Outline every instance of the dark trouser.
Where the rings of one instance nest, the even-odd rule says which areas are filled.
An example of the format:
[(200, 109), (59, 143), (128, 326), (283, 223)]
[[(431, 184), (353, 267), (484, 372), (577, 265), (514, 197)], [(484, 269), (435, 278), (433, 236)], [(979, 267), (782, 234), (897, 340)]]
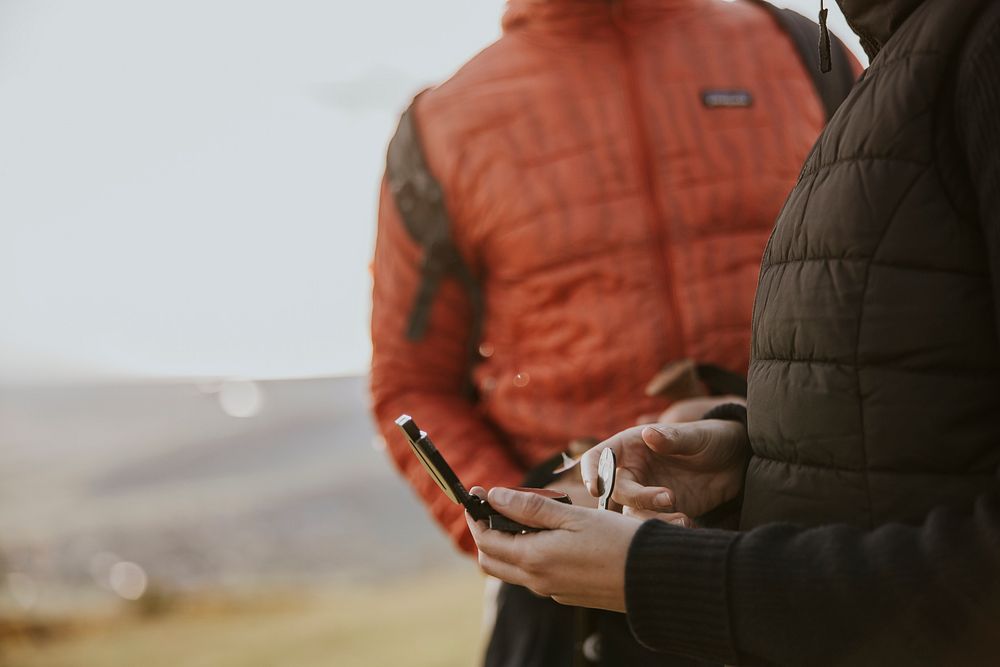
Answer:
[[(576, 667), (574, 660), (577, 635), (577, 609), (559, 604), (550, 599), (537, 596), (525, 588), (502, 584), (497, 599), (496, 623), (486, 651), (484, 667)], [(600, 667), (704, 667), (704, 663), (681, 657), (651, 652), (639, 644), (631, 634), (624, 614), (601, 611), (589, 611), (591, 624), (600, 636)]]

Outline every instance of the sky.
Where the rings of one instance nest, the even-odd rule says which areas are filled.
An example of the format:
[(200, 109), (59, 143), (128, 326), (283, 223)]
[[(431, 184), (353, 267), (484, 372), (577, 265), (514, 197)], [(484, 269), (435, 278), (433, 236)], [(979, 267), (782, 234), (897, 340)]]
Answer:
[[(262, 379), (363, 373), (369, 360), (370, 258), (373, 245), (377, 194), (386, 144), (402, 108), (415, 91), (448, 77), (459, 65), (498, 36), (503, 0), (170, 0), (0, 0), (0, 383), (47, 382), (98, 378), (239, 377)], [(779, 3), (815, 17), (819, 0)], [(831, 2), (831, 27), (843, 37), (851, 35)]]

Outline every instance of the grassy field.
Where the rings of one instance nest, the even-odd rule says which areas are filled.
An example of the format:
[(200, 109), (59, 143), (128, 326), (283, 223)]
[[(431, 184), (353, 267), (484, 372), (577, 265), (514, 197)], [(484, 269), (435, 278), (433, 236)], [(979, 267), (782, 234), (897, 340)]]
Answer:
[(467, 667), (477, 664), (481, 643), (481, 609), (482, 579), (473, 570), (457, 573), (423, 576), (420, 580), (370, 587), (333, 588), (305, 593), (284, 592), (246, 597), (202, 597), (178, 601), (161, 614), (145, 617), (132, 613), (108, 617), (70, 619), (48, 638), (8, 638), (0, 652), (0, 665), (7, 667), (309, 667), (359, 667), (404, 665), (408, 667)]

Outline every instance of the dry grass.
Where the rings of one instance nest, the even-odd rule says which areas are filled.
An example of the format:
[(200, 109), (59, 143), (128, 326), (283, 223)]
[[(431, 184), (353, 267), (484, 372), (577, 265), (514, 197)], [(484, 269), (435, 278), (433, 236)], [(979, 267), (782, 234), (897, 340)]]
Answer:
[(406, 666), (411, 667), (467, 667), (477, 664), (481, 641), (480, 634), (482, 579), (473, 571), (443, 575), (428, 575), (418, 580), (374, 587), (348, 587), (297, 594), (286, 592), (244, 598), (204, 598), (181, 601), (162, 614), (146, 618), (131, 614), (98, 619), (75, 619), (61, 625), (63, 631), (46, 638), (9, 638), (0, 652), (0, 663), (5, 667), (328, 667)]

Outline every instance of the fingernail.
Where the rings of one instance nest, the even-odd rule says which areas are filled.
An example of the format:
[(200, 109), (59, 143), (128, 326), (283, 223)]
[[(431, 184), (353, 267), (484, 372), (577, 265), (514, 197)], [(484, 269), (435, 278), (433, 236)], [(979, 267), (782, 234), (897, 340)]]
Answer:
[(689, 521), (685, 518), (676, 518), (678, 519), (671, 520), (670, 523), (681, 527), (687, 527)]
[(657, 442), (664, 442), (667, 438), (665, 433), (656, 427), (650, 426), (642, 431), (643, 439), (649, 444), (651, 439)]
[(513, 492), (505, 488), (495, 488), (489, 498), (492, 505), (505, 505), (510, 503), (513, 497)]
[(655, 496), (654, 501), (657, 507), (664, 508), (668, 508), (673, 506), (673, 500), (669, 492), (664, 491)]

